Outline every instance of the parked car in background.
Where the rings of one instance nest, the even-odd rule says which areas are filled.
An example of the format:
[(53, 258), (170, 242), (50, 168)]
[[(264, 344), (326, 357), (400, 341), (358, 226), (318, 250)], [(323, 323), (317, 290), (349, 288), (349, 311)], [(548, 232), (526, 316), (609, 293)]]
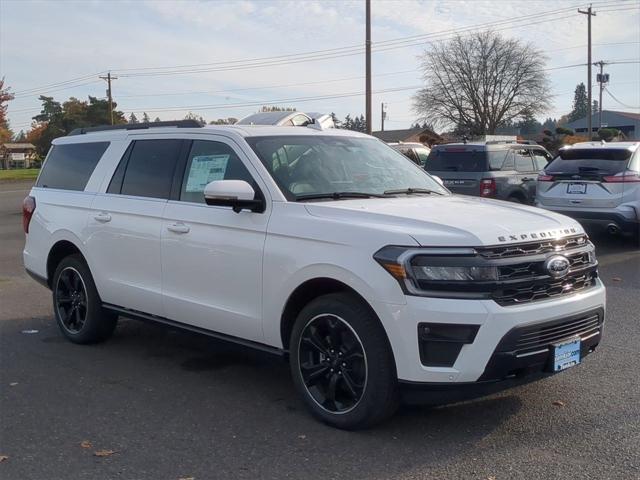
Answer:
[(415, 163), (423, 167), (424, 167), (429, 154), (430, 154), (431, 149), (420, 143), (407, 143), (399, 142), (397, 143), (389, 143), (388, 145), (392, 147), (395, 150), (401, 153), (410, 159)]
[(558, 155), (537, 178), (538, 190), (536, 201), (537, 206), (573, 217), (582, 223), (604, 227), (611, 233), (629, 233), (638, 235), (640, 228), (640, 142), (618, 142), (614, 143), (594, 142), (587, 142), (561, 148)]
[(536, 180), (538, 172), (545, 168), (552, 157), (544, 148), (538, 145), (498, 141), (478, 143), (458, 143), (437, 145), (432, 148), (424, 168), (431, 174), (441, 178), (445, 186), (454, 193), (493, 198), (526, 204), (533, 204), (535, 198)]

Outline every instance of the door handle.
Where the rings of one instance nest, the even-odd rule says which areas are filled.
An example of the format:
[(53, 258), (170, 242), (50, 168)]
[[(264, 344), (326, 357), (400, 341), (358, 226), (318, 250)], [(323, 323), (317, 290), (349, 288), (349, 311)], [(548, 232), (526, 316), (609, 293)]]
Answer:
[(112, 218), (110, 214), (106, 212), (102, 212), (94, 216), (95, 220), (99, 221), (97, 222), (105, 223), (111, 221)]
[(530, 181), (535, 180), (534, 178), (526, 177), (525, 177), (521, 179), (523, 180), (521, 181)]
[(180, 234), (185, 234), (189, 232), (191, 228), (183, 223), (175, 223), (167, 226), (167, 229), (172, 232)]

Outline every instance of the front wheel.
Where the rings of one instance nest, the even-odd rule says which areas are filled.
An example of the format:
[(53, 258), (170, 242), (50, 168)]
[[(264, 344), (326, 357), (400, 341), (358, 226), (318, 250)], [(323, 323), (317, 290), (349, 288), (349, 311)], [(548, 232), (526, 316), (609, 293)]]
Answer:
[(117, 315), (102, 308), (101, 302), (94, 282), (91, 273), (82, 256), (75, 254), (65, 258), (60, 262), (55, 271), (52, 284), (52, 290), (54, 313), (57, 322), (63, 335), (72, 342), (81, 344), (96, 343), (107, 339), (113, 332), (117, 323)]
[(394, 359), (383, 328), (367, 306), (352, 295), (337, 293), (322, 296), (309, 303), (300, 313), (294, 326), (290, 343), (290, 364), (294, 383), (313, 415), (326, 423), (339, 428), (348, 429), (366, 428), (380, 422), (394, 413), (398, 403), (397, 382)]

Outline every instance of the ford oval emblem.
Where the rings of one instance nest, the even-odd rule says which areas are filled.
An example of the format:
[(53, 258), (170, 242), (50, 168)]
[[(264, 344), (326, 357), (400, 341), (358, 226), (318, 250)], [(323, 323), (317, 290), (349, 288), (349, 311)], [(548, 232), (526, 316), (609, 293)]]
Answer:
[(560, 255), (555, 255), (548, 258), (545, 263), (545, 269), (551, 277), (557, 279), (561, 278), (565, 276), (569, 273), (570, 267), (570, 262), (568, 258), (564, 256)]

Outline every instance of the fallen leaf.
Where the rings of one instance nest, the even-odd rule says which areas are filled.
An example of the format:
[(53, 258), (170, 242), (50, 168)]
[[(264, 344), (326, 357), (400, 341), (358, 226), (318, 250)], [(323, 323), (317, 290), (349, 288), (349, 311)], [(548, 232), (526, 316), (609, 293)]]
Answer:
[(557, 400), (552, 402), (552, 405), (562, 407), (566, 406), (565, 405), (565, 403), (559, 400)]
[(12, 387), (19, 385), (18, 384), (18, 382), (12, 382), (8, 385)]
[(623, 280), (619, 277), (613, 277), (612, 280), (614, 282), (620, 282)]
[(26, 329), (28, 330), (24, 330), (20, 333), (27, 334), (35, 334), (39, 333), (39, 331), (35, 329)]
[(81, 447), (87, 449), (92, 448), (92, 446), (91, 442), (87, 440), (83, 440), (80, 444)]
[(104, 450), (99, 450), (94, 452), (94, 456), (99, 457), (105, 457), (113, 455), (116, 452), (112, 450), (102, 449)]
[(0, 455), (0, 463), (1, 463), (9, 459), (9, 457), (5, 455)]

